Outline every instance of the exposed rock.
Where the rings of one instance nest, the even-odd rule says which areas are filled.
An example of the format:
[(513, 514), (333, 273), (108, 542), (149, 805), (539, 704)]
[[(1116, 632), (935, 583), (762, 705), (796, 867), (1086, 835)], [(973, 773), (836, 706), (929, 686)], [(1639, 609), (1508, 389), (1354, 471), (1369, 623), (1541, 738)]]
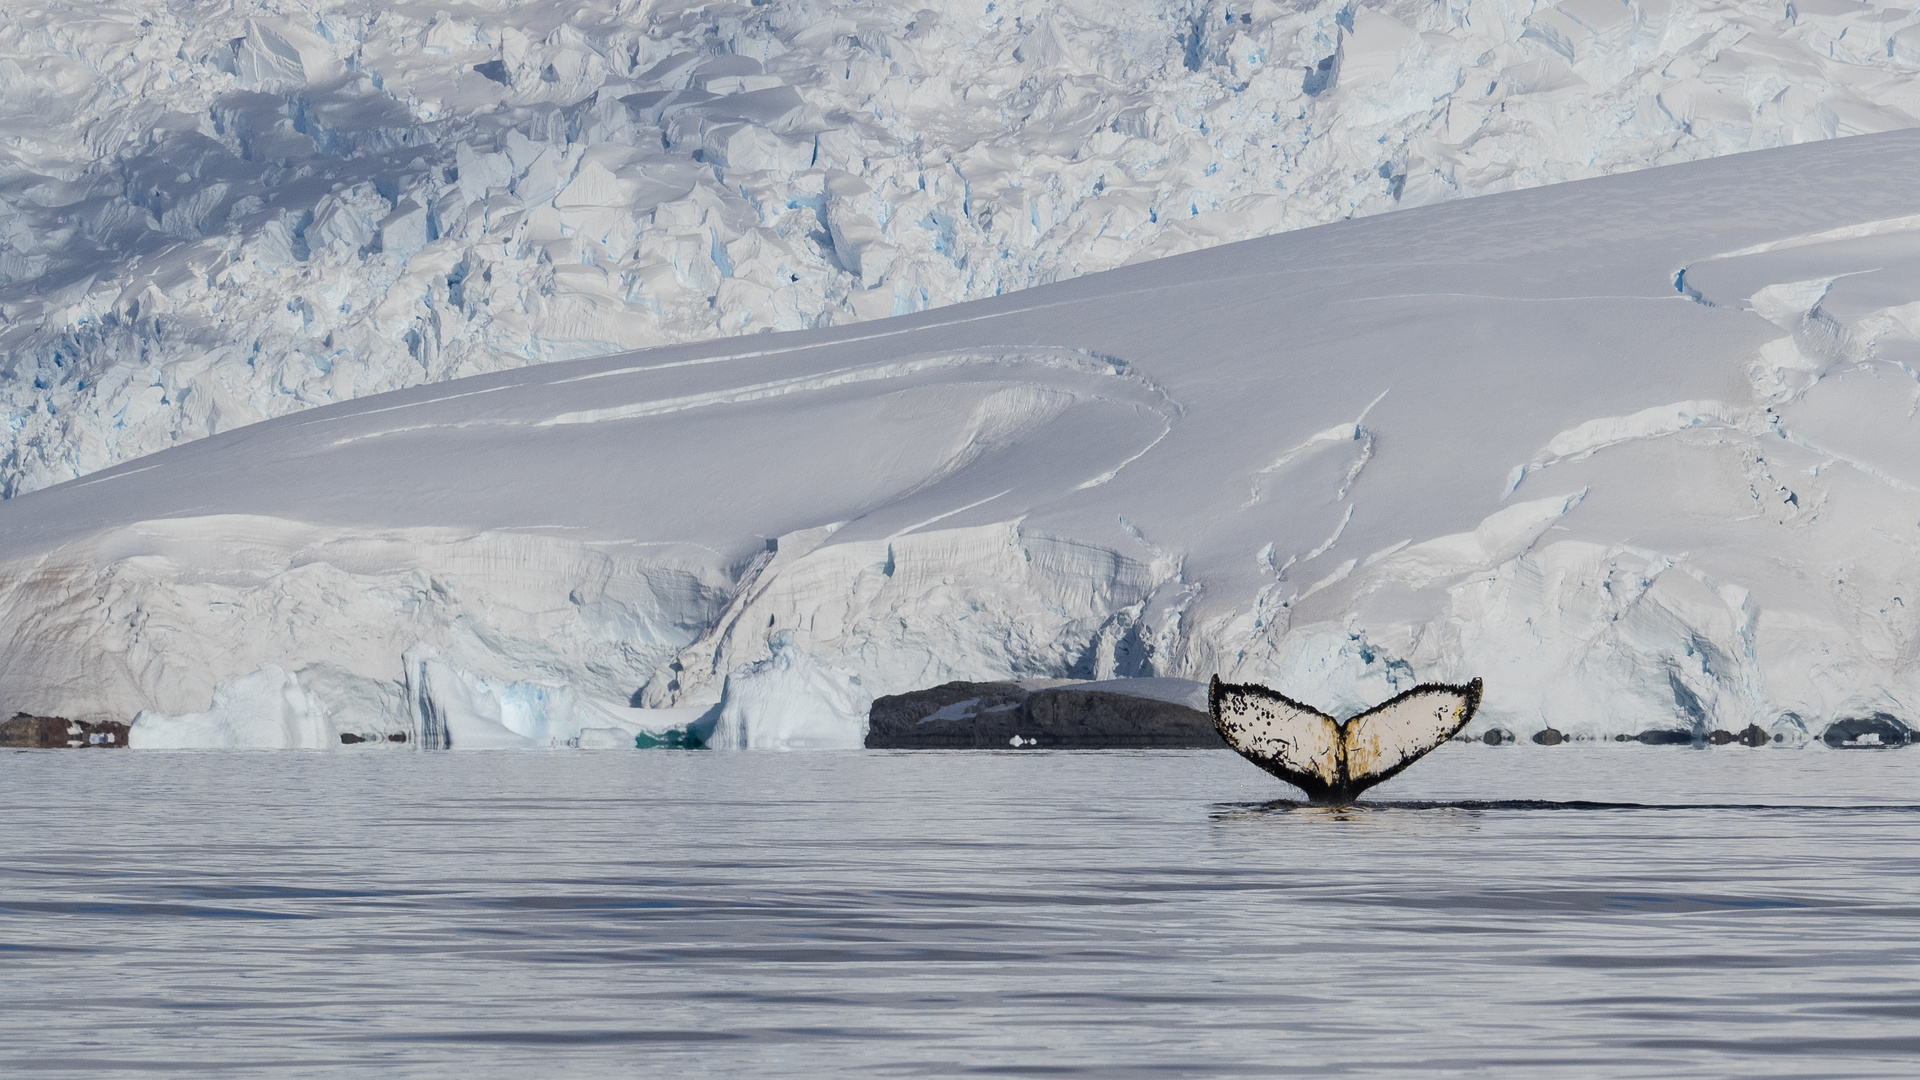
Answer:
[(1495, 728), (1489, 730), (1483, 735), (1482, 740), (1486, 745), (1495, 746), (1512, 743), (1516, 741), (1515, 737), (1511, 732), (1504, 729)]
[(1558, 745), (1567, 740), (1565, 735), (1556, 729), (1549, 727), (1533, 735), (1532, 740), (1535, 744), (1549, 746)]
[(81, 729), (78, 734), (78, 746), (100, 748), (124, 748), (128, 747), (129, 724), (118, 721), (102, 721), (93, 723), (80, 722), (76, 725)]
[(952, 682), (924, 690), (878, 698), (870, 709), (867, 748), (930, 749), (1075, 748), (1224, 748), (1206, 712), (1175, 702), (1114, 691), (1117, 681), (1098, 683), (1099, 690), (1060, 686), (1031, 690), (1013, 682)]
[(1721, 729), (1716, 729), (1707, 734), (1706, 740), (1710, 745), (1720, 746), (1730, 744), (1736, 740), (1736, 736), (1731, 732)]
[(393, 743), (403, 743), (407, 741), (407, 736), (403, 733), (393, 733), (384, 735), (377, 733), (358, 734), (342, 732), (340, 736), (341, 744), (348, 745), (385, 741)]
[(62, 718), (30, 715), (23, 712), (0, 724), (0, 746), (46, 748), (67, 746), (68, 732), (71, 722)]
[(1736, 740), (1741, 744), (1748, 747), (1757, 747), (1771, 744), (1775, 738), (1756, 724), (1751, 724), (1740, 733)]
[(73, 721), (61, 717), (37, 716), (23, 712), (0, 724), (0, 747), (31, 748), (126, 748), (129, 725), (116, 721), (106, 721), (93, 723)]
[(1882, 749), (1904, 747), (1912, 741), (1912, 729), (1898, 719), (1889, 714), (1877, 712), (1869, 716), (1839, 720), (1826, 728), (1821, 737), (1826, 746), (1838, 749)]
[(1676, 730), (1651, 730), (1639, 733), (1634, 738), (1643, 744), (1650, 745), (1690, 745), (1695, 741), (1692, 732)]

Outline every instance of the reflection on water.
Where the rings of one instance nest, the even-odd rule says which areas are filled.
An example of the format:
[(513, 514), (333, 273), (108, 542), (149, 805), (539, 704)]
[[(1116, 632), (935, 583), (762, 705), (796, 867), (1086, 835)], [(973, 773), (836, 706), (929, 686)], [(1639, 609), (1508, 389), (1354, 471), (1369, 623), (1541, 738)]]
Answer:
[(1908, 1076), (1920, 1047), (1920, 793), (1909, 778), (1920, 751), (1447, 746), (1355, 808), (1314, 808), (1228, 752), (719, 754), (690, 752), (219, 754), (0, 754), (0, 1069), (28, 1076), (256, 1073), (299, 1076), (956, 1075), (1210, 1076), (1457, 1073), (1522, 1077)]

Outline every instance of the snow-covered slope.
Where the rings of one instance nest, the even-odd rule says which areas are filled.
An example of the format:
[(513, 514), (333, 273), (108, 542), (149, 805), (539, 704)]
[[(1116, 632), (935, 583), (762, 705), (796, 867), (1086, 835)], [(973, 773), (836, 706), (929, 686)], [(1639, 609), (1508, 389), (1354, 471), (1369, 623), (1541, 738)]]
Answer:
[(1845, 134), (1908, 127), (1920, 113), (1920, 17), (1909, 9), (1843, 0), (1659, 0), (1292, 2), (1269, 0), (773, 0), (767, 3), (374, 4), (361, 0), (184, 0), (140, 6), (75, 0), (0, 6), (0, 495), (18, 494), (182, 441), (327, 401), (527, 363), (764, 330), (847, 323), (1007, 292), (1129, 262), (1389, 208)]
[(1417, 681), (1486, 678), (1482, 723), (1600, 734), (1702, 724), (1797, 733), (1865, 711), (1920, 716), (1920, 605), (1907, 599), (1920, 572), (1920, 211), (1911, 192), (1920, 132), (1832, 141), (1411, 210), (1208, 250), (886, 322), (544, 365), (367, 398), (221, 434), (0, 505), (0, 708), (83, 717), (202, 713), (227, 679), (229, 700), (271, 694), (288, 730), (423, 731), (454, 707), (527, 736), (599, 724), (627, 705), (717, 710), (721, 737), (738, 744), (850, 742), (870, 697), (960, 678), (1166, 676), (1272, 682), (1326, 708), (1353, 712)]

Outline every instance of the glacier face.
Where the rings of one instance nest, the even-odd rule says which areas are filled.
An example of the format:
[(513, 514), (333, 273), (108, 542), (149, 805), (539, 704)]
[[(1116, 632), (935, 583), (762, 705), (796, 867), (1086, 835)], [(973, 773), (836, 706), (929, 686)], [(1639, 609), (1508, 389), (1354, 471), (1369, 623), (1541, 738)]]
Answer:
[(13, 496), (197, 437), (330, 401), (519, 365), (727, 335), (843, 324), (986, 297), (1150, 258), (1392, 208), (1846, 134), (1908, 127), (1920, 113), (1920, 17), (1909, 9), (1843, 1), (1616, 0), (1322, 3), (1263, 0), (929, 0), (924, 6), (805, 0), (747, 4), (395, 5), (339, 0), (123, 5), (87, 1), (7, 4), (0, 12), (0, 496)]
[(1920, 716), (1920, 618), (1906, 598), (1920, 570), (1920, 228), (1909, 184), (1920, 132), (1848, 138), (1436, 205), (1233, 244), (881, 322), (531, 366), (367, 397), (223, 433), (0, 504), (0, 708), (96, 719), (148, 712), (213, 731), (227, 702), (279, 693), (299, 731), (427, 733), (443, 715), (502, 745), (706, 723), (724, 746), (848, 745), (871, 698), (955, 679), (1167, 677), (1263, 682), (1351, 714), (1419, 681), (1487, 680), (1479, 724), (1598, 737), (1650, 728), (1761, 727), (1796, 742), (1850, 715)]

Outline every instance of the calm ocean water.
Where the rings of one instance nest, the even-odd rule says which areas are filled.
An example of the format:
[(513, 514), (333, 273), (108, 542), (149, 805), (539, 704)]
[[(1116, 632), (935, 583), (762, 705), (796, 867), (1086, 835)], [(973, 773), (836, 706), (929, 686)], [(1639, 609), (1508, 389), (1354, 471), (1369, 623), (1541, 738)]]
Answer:
[(1920, 751), (1447, 746), (1346, 813), (1264, 804), (1292, 793), (1227, 752), (981, 753), (137, 753), (8, 752), (0, 762), (0, 1070), (18, 1076), (1096, 1076), (1913, 1077), (1920, 1055)]

